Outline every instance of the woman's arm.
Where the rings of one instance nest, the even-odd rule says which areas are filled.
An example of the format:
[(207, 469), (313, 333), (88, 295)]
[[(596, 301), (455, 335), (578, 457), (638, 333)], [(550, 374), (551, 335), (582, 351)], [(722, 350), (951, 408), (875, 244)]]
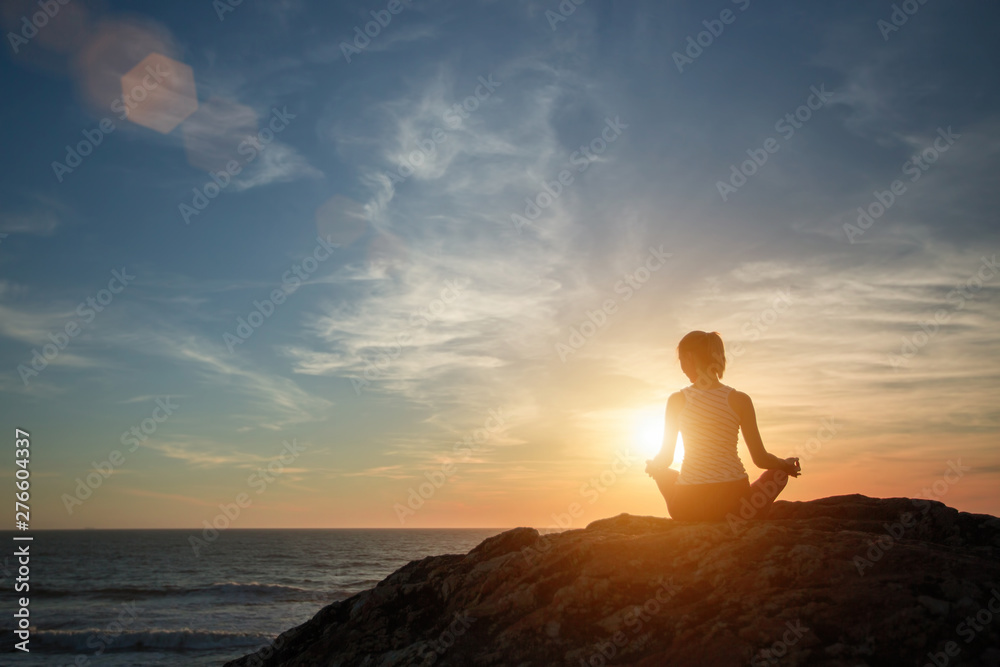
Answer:
[(798, 476), (799, 468), (794, 464), (768, 453), (764, 447), (757, 423), (754, 407), (749, 396), (745, 393), (734, 390), (729, 394), (729, 403), (740, 419), (740, 427), (754, 464), (758, 467), (764, 469), (776, 469), (781, 470), (791, 476)]
[(677, 436), (679, 432), (680, 416), (686, 400), (682, 392), (678, 392), (671, 395), (668, 399), (665, 412), (665, 421), (662, 446), (660, 451), (653, 460), (653, 467), (668, 467), (672, 464), (675, 454)]

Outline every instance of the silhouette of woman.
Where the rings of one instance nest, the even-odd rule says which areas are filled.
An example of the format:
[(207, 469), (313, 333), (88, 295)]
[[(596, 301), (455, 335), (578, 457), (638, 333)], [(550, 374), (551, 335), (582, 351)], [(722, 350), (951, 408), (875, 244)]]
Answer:
[[(721, 383), (725, 365), (725, 353), (721, 336), (715, 332), (693, 331), (684, 336), (677, 347), (682, 370), (693, 384), (670, 396), (667, 402), (663, 446), (656, 458), (647, 461), (646, 471), (656, 482), (667, 504), (671, 518), (684, 521), (718, 521), (726, 519), (730, 513), (743, 519), (765, 519), (774, 500), (785, 486), (789, 476), (797, 477), (802, 471), (797, 457), (781, 459), (765, 451), (759, 432), (753, 405), (749, 396)], [(738, 430), (741, 430), (755, 465), (766, 470), (752, 485), (737, 453)], [(678, 431), (683, 435), (685, 452), (680, 473), (668, 467), (673, 461)]]

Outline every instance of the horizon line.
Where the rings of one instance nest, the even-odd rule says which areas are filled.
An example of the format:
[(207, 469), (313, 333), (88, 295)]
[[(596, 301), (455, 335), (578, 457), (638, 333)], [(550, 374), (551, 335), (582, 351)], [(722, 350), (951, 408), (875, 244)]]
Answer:
[[(533, 526), (515, 526), (513, 527), (386, 527), (268, 527), (244, 528), (228, 528), (218, 532), (232, 532), (262, 530), (401, 530), (405, 531), (410, 530), (508, 530), (525, 527), (539, 529)], [(138, 530), (189, 531), (204, 530), (204, 525), (199, 527), (181, 528), (136, 527), (126, 528), (87, 527), (79, 528), (54, 528), (34, 529), (30, 531), (0, 530), (0, 533), (8, 533), (15, 536), (20, 535), (29, 536), (34, 533), (55, 532), (112, 531)]]

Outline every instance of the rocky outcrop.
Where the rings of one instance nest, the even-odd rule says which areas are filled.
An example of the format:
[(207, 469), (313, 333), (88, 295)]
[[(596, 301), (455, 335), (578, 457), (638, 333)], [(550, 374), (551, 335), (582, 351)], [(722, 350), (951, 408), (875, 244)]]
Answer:
[(806, 502), (776, 502), (767, 522), (691, 523), (625, 514), (591, 523), (587, 528), (543, 536), (531, 528), (518, 528), (490, 538), (465, 555), (444, 555), (411, 562), (370, 590), (327, 606), (309, 621), (280, 635), (271, 647), (227, 664), (232, 667), (266, 666), (553, 665), (832, 665), (1000, 665), (1000, 518), (957, 511), (933, 501), (847, 495)]

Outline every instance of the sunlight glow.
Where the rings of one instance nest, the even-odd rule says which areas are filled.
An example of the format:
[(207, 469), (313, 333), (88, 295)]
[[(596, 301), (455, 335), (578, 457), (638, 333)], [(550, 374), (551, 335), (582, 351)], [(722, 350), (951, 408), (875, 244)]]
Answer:
[(678, 433), (673, 462), (670, 467), (679, 470), (684, 457), (684, 444), (682, 435)]
[[(637, 418), (634, 431), (636, 446), (644, 458), (652, 458), (658, 454), (662, 445), (664, 422), (662, 408), (658, 407), (655, 412), (645, 412)], [(679, 470), (684, 453), (683, 439), (679, 433), (678, 435), (673, 462), (670, 467)]]

